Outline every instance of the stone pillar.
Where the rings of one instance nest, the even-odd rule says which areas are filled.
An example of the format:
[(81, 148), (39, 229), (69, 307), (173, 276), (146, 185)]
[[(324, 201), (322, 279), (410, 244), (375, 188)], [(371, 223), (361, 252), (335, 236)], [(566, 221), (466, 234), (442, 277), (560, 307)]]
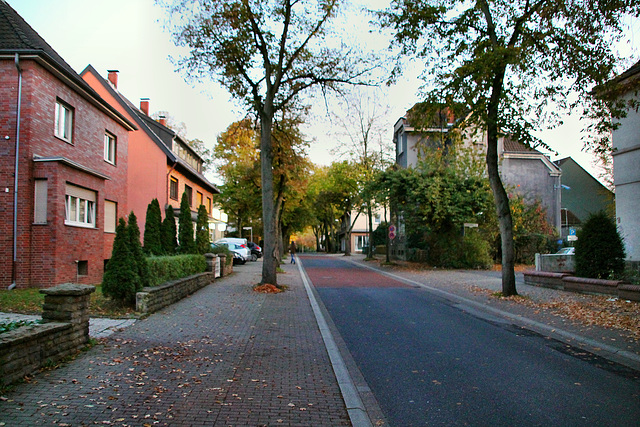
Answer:
[(45, 295), (42, 317), (44, 323), (51, 322), (71, 323), (74, 330), (74, 334), (81, 344), (86, 344), (89, 340), (89, 310), (90, 294), (95, 291), (95, 286), (67, 283), (51, 288), (41, 289), (39, 292)]
[(218, 255), (220, 262), (220, 276), (222, 277), (226, 275), (227, 275), (226, 266), (226, 254), (218, 254)]
[(206, 260), (207, 264), (207, 268), (206, 271), (209, 272), (214, 272), (215, 270), (215, 264), (217, 256), (215, 254), (211, 253), (205, 253), (204, 256)]

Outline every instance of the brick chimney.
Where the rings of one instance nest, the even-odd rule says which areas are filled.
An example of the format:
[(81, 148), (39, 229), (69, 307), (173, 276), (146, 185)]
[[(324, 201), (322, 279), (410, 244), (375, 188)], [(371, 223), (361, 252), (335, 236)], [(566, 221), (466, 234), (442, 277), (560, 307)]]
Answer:
[(118, 77), (119, 70), (107, 70), (108, 74), (108, 79), (111, 84), (117, 89)]
[(149, 114), (149, 98), (141, 98), (140, 101), (140, 110), (148, 116)]
[(166, 126), (167, 121), (165, 116), (164, 115), (160, 115), (162, 116), (159, 116), (158, 121), (162, 126)]

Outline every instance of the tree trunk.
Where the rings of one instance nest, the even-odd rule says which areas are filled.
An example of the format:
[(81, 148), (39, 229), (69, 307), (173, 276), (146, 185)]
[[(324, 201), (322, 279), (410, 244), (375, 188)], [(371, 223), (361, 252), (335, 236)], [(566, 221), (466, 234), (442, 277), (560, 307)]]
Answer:
[(264, 244), (262, 278), (261, 283), (277, 285), (277, 268), (281, 262), (278, 258), (277, 241), (278, 240), (276, 223), (277, 219), (275, 212), (273, 173), (273, 154), (272, 149), (271, 134), (273, 122), (273, 113), (266, 104), (261, 118), (261, 172), (262, 194), (262, 205), (264, 236)]
[(369, 225), (368, 242), (367, 258), (373, 258), (373, 252), (372, 248), (373, 244), (373, 227), (372, 210), (371, 201), (367, 201), (367, 212)]
[(517, 295), (515, 279), (515, 264), (512, 217), (510, 211), (509, 200), (499, 175), (498, 164), (498, 125), (497, 125), (499, 102), (505, 70), (497, 72), (494, 78), (493, 89), (488, 109), (487, 131), (488, 135), (488, 145), (486, 158), (489, 181), (493, 193), (501, 238), (502, 258), (502, 294), (506, 296)]
[(343, 217), (342, 223), (343, 227), (346, 223), (346, 228), (344, 236), (345, 236), (345, 245), (344, 256), (351, 256), (351, 232), (352, 228), (351, 225), (350, 216), (347, 212)]

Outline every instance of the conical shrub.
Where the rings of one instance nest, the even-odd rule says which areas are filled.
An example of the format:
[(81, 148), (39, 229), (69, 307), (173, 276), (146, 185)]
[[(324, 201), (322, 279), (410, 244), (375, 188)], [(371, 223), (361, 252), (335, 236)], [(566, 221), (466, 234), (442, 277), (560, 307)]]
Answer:
[(613, 219), (608, 216), (605, 212), (601, 211), (590, 216), (579, 232), (575, 247), (576, 274), (581, 277), (605, 279), (612, 279), (621, 277), (624, 271), (624, 260), (625, 256), (624, 245)]

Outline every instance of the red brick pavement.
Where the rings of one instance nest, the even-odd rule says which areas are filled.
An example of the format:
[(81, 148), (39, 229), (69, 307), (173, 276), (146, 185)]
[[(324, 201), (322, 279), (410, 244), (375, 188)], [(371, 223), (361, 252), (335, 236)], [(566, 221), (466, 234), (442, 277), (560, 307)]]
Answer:
[(192, 296), (116, 334), (60, 368), (38, 374), (28, 383), (19, 385), (0, 402), (0, 424), (10, 426), (82, 426), (97, 425), (138, 426), (331, 426), (350, 425), (346, 409), (296, 266), (284, 265), (286, 273), (279, 275), (280, 282), (289, 286), (288, 292), (276, 295), (256, 294), (250, 288), (259, 281), (260, 262), (237, 267), (234, 275), (208, 286)]

